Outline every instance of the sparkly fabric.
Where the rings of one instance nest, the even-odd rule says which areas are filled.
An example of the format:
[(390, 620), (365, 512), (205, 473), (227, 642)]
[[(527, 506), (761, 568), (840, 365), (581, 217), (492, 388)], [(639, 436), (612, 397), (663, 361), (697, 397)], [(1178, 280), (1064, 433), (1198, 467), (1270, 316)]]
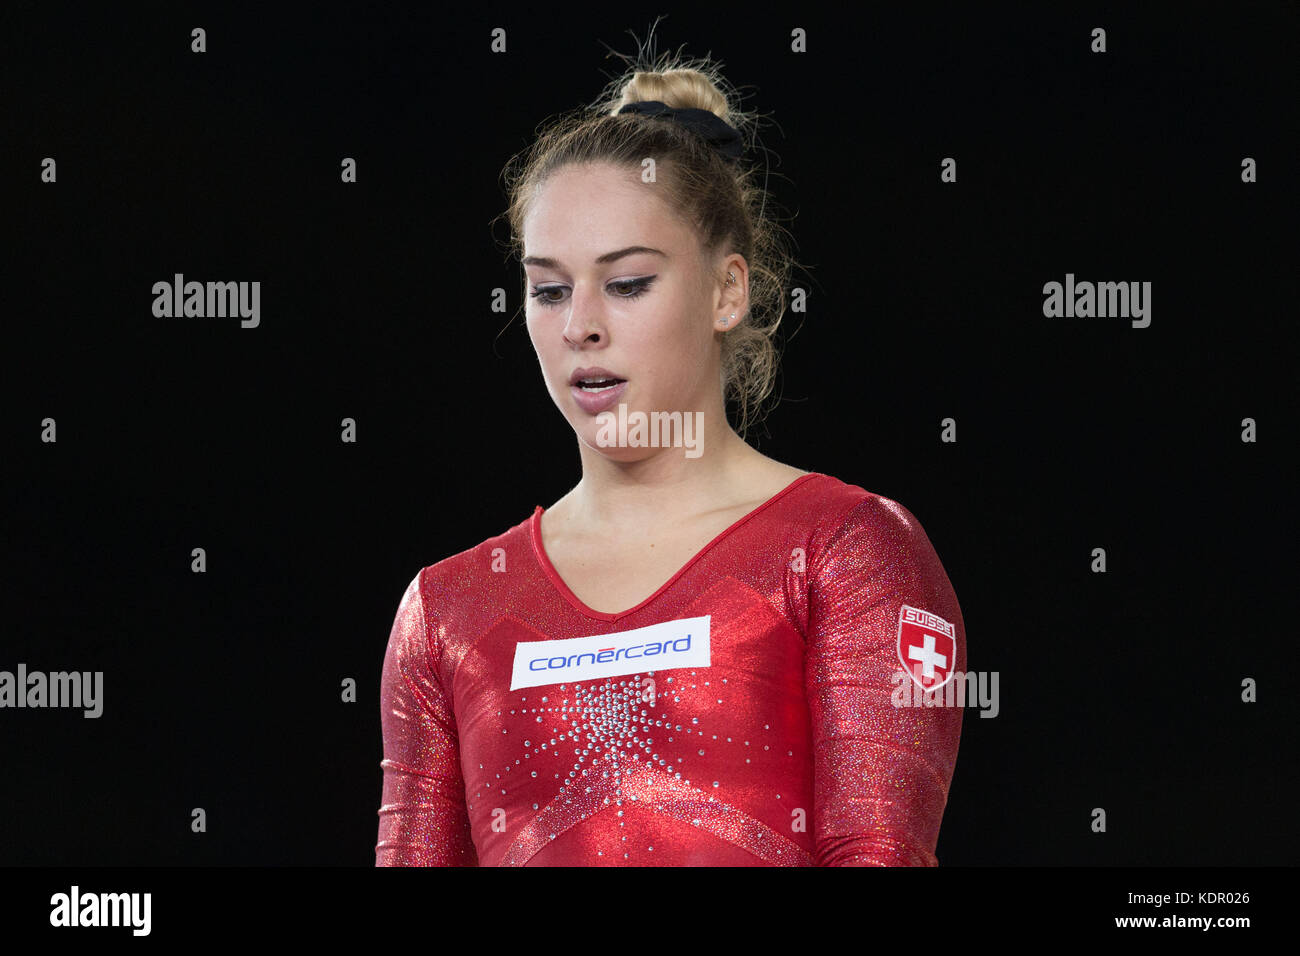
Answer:
[[(957, 755), (962, 718), (961, 706), (894, 707), (901, 667), (897, 648), (900, 608), (907, 604), (942, 617), (956, 629), (955, 670), (966, 670), (964, 626), (954, 590), (925, 532), (907, 508), (830, 476), (813, 472), (801, 477), (717, 536), (654, 594), (618, 615), (593, 611), (572, 594), (550, 564), (540, 541), (540, 506), (522, 523), (478, 546), (423, 569), (405, 590), (392, 628), (382, 672), (383, 781), (375, 865), (937, 865), (936, 844)], [(602, 635), (709, 614), (711, 665), (510, 690), (515, 643)], [(656, 683), (652, 704), (641, 689), (647, 677)]]

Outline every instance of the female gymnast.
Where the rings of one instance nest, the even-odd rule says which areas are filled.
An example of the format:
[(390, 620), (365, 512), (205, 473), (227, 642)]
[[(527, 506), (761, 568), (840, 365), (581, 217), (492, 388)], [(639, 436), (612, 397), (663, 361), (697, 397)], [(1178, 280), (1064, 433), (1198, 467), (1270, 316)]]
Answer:
[(771, 389), (790, 262), (744, 154), (743, 117), (719, 72), (706, 61), (675, 60), (629, 71), (593, 109), (563, 116), (507, 167), (511, 232), (525, 272), (527, 328), (548, 392), (576, 437), (583, 475), (570, 492), (498, 536), (421, 570), (406, 588), (393, 623), (382, 671), (383, 778), (375, 865), (937, 865), (936, 842), (959, 747), (962, 707), (917, 705), (965, 669), (964, 626), (954, 590), (922, 526), (903, 505), (827, 475), (766, 458), (740, 437)]

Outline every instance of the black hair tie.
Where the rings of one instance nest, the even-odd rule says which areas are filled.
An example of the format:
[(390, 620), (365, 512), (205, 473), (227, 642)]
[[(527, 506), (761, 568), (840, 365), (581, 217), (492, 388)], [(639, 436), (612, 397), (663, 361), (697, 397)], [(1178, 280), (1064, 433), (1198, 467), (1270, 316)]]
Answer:
[(697, 108), (675, 108), (655, 99), (628, 103), (619, 109), (618, 113), (634, 113), (667, 118), (704, 137), (711, 146), (724, 155), (734, 160), (739, 160), (743, 153), (743, 139), (739, 132), (711, 111)]

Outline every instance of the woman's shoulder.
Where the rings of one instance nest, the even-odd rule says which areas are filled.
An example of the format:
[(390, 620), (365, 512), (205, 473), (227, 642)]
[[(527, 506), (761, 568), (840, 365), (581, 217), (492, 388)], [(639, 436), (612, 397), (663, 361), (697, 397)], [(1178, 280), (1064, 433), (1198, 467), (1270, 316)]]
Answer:
[(830, 539), (853, 535), (859, 536), (921, 532), (920, 523), (908, 508), (895, 499), (825, 473), (813, 472), (805, 490), (818, 502), (818, 531), (823, 538)]
[(445, 557), (421, 568), (415, 577), (426, 597), (435, 591), (444, 594), (470, 591), (476, 584), (489, 579), (483, 576), (506, 572), (512, 562), (522, 560), (524, 549), (531, 548), (531, 526), (536, 509), (516, 524), (469, 547)]

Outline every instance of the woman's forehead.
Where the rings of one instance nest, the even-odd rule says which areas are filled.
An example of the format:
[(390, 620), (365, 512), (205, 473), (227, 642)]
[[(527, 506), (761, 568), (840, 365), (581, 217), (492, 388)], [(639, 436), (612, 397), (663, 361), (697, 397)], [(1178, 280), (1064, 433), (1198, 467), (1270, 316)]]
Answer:
[(527, 257), (564, 258), (578, 257), (587, 262), (609, 252), (633, 246), (651, 247), (672, 255), (694, 247), (690, 230), (656, 193), (656, 183), (642, 183), (637, 172), (606, 166), (563, 167), (536, 188), (523, 223), (524, 246)]

